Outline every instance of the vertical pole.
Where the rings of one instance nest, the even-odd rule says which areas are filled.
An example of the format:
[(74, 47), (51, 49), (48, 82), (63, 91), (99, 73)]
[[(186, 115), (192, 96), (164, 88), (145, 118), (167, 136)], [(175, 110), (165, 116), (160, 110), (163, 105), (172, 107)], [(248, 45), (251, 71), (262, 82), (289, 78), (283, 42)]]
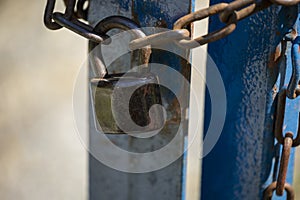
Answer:
[[(204, 104), (205, 88), (206, 80), (205, 82), (206, 66), (207, 58), (203, 57), (204, 53), (202, 52), (207, 52), (207, 44), (200, 47), (192, 50), (191, 49), (192, 66), (197, 66), (197, 69), (201, 69), (200, 73), (196, 71), (194, 67), (191, 68), (191, 88), (199, 94), (204, 99), (197, 99), (198, 102), (193, 102), (196, 100), (194, 98), (190, 98), (189, 109), (189, 132), (196, 130), (194, 127), (199, 126), (198, 132), (194, 134), (188, 134), (188, 144), (191, 144), (187, 150), (187, 156), (186, 161), (187, 165), (186, 170), (185, 189), (184, 187), (185, 192), (184, 199), (189, 200), (196, 200), (200, 199), (201, 193), (201, 180), (202, 158), (202, 148), (203, 128), (203, 124), (197, 124), (198, 118), (200, 118), (199, 122), (203, 123), (204, 113)], [(193, 24), (192, 33), (192, 37), (198, 37), (202, 35), (206, 35), (208, 31), (208, 18), (200, 21)], [(209, 7), (209, 0), (204, 0), (202, 1), (197, 1), (193, 2), (192, 12), (205, 8)], [(193, 108), (198, 104), (200, 108), (200, 112)]]
[[(91, 155), (89, 161), (89, 200), (110, 199), (129, 199), (127, 200), (141, 199), (145, 200), (149, 199), (179, 200), (182, 196), (182, 171), (183, 161), (182, 156), (177, 160), (165, 168), (155, 171), (146, 173), (136, 174), (121, 172), (110, 168), (99, 162)], [(119, 0), (115, 1), (105, 0), (90, 0), (89, 22), (94, 25), (103, 18), (113, 15), (120, 15), (128, 17), (139, 23), (141, 27), (159, 27), (171, 29), (174, 22), (180, 17), (190, 12), (191, 4), (191, 0), (167, 0), (163, 1), (155, 0), (148, 0), (144, 1), (134, 0), (130, 1), (126, 0)], [(135, 152), (150, 152), (164, 144), (168, 143), (173, 137), (173, 133), (177, 131), (178, 127), (173, 125), (169, 125), (158, 135), (153, 139), (149, 139), (142, 145), (140, 141), (127, 135), (111, 135), (107, 136), (111, 140), (122, 148)], [(152, 63), (161, 63), (165, 65), (170, 66), (180, 72), (189, 68), (182, 59), (172, 53), (159, 50), (152, 50)], [(90, 113), (90, 145), (96, 145), (93, 136), (95, 132), (92, 127), (92, 117)], [(176, 104), (172, 103), (172, 97), (164, 99), (167, 101), (167, 109), (172, 110), (176, 109)], [(184, 135), (188, 134), (186, 128), (182, 130), (181, 149), (184, 145)], [(166, 92), (163, 96), (171, 95)], [(191, 73), (187, 70), (187, 77)]]

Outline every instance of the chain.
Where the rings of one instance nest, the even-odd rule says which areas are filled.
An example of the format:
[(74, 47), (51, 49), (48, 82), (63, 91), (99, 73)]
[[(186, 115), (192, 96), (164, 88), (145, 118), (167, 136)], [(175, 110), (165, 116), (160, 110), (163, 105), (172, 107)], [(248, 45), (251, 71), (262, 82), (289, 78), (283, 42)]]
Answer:
[[(154, 34), (141, 38), (130, 41), (129, 47), (132, 51), (149, 45), (159, 45), (167, 43), (175, 42), (184, 48), (189, 49), (195, 48), (205, 44), (219, 40), (229, 35), (236, 29), (237, 23), (241, 20), (269, 7), (273, 4), (285, 6), (290, 6), (298, 4), (300, 0), (236, 0), (230, 3), (220, 3), (184, 16), (177, 20), (173, 26), (173, 30), (170, 30)], [(289, 132), (283, 135), (284, 116), (286, 105), (286, 98), (294, 99), (300, 96), (300, 60), (299, 56), (300, 40), (300, 36), (291, 39), (292, 43), (292, 62), (293, 72), (288, 87), (281, 90), (278, 95), (278, 101), (276, 115), (274, 134), (279, 144), (283, 145), (277, 181), (270, 184), (265, 190), (263, 194), (264, 200), (268, 200), (272, 199), (273, 193), (276, 189), (276, 194), (280, 196), (286, 191), (288, 200), (293, 200), (295, 197), (293, 187), (286, 182), (286, 177), (291, 148), (300, 145), (300, 112), (298, 120), (298, 131), (295, 139), (293, 133)], [(88, 0), (73, 0), (64, 0), (66, 8), (64, 13), (54, 11), (56, 0), (47, 0), (44, 18), (44, 22), (47, 28), (53, 30), (57, 30), (64, 27), (82, 36), (95, 43), (101, 43), (109, 36), (103, 35), (99, 35), (93, 27), (79, 20), (80, 19), (87, 19), (87, 13), (89, 4)], [(190, 38), (190, 31), (185, 28), (193, 22), (202, 20), (215, 15), (219, 15), (219, 20), (225, 24), (223, 28), (211, 32), (206, 35), (195, 38)]]
[(90, 0), (78, 0), (76, 8), (77, 10), (77, 17), (79, 18), (83, 18), (81, 19), (87, 20), (88, 18), (89, 1)]
[(93, 32), (93, 27), (87, 24), (82, 22), (79, 20), (79, 16), (83, 17), (83, 18), (87, 17), (87, 10), (83, 8), (86, 0), (79, 0), (77, 3), (77, 12), (75, 12), (75, 10), (76, 0), (64, 0), (66, 5), (66, 8), (64, 13), (56, 12), (54, 12), (54, 8), (55, 6), (56, 0), (48, 0), (47, 3), (44, 16), (44, 22), (47, 28), (51, 29), (52, 30), (56, 30), (60, 29), (64, 27), (94, 42), (100, 43), (104, 41), (104, 40), (103, 36), (99, 36), (94, 30)]
[[(283, 145), (280, 162), (279, 172), (278, 175), (277, 180), (267, 187), (264, 192), (264, 200), (272, 199), (273, 192), (275, 189), (278, 196), (282, 196), (285, 190), (287, 193), (287, 200), (294, 200), (294, 192), (292, 186), (286, 183), (286, 178), (291, 149), (293, 147), (300, 146), (300, 113), (298, 120), (298, 130), (296, 138), (294, 140), (294, 134), (291, 132), (287, 132), (283, 138), (282, 132), (282, 128), (281, 123), (283, 126), (286, 97), (286, 89), (283, 89), (279, 94), (278, 98), (277, 113), (275, 125), (275, 137), (279, 143), (279, 144)], [(300, 90), (297, 90), (297, 96), (300, 96)]]
[[(263, 200), (271, 200), (273, 195), (273, 192), (276, 190), (277, 182), (274, 182), (270, 184), (265, 190), (263, 196)], [(294, 200), (295, 198), (295, 194), (293, 189), (292, 186), (287, 183), (285, 183), (284, 187), (284, 191), (285, 190), (287, 194), (287, 198), (285, 199), (290, 200)]]
[[(300, 96), (300, 79), (299, 74), (300, 69), (299, 54), (299, 35), (295, 38), (291, 38), (292, 44), (292, 66), (293, 70), (291, 79), (287, 88), (283, 88), (278, 94), (278, 99), (276, 111), (276, 116), (274, 130), (274, 134), (276, 139), (281, 146), (282, 144), (282, 149), (277, 180), (269, 185), (264, 192), (264, 200), (268, 200), (272, 199), (273, 194), (274, 190), (278, 196), (282, 196), (286, 190), (287, 194), (287, 200), (295, 200), (294, 190), (290, 184), (286, 183), (286, 178), (290, 156), (291, 149), (300, 145), (300, 112), (298, 118), (298, 128), (296, 137), (294, 139), (294, 134), (291, 132), (287, 132), (283, 136), (284, 118), (286, 107), (286, 98), (294, 99)], [(282, 42), (286, 48), (286, 39)], [(282, 55), (285, 50), (282, 50)]]
[[(188, 49), (195, 48), (202, 45), (221, 39), (227, 36), (232, 33), (235, 29), (237, 23), (243, 19), (252, 15), (262, 10), (267, 8), (273, 4), (281, 5), (285, 6), (289, 6), (299, 4), (300, 0), (263, 0), (259, 1), (253, 0), (237, 0), (228, 4), (226, 3), (220, 3), (197, 11), (184, 16), (179, 19), (175, 22), (173, 26), (173, 30), (154, 34), (147, 37), (138, 39), (131, 41), (130, 46), (132, 50), (140, 48), (147, 45), (160, 45), (164, 43), (168, 43), (170, 41), (171, 37), (168, 36), (172, 34), (174, 36), (177, 32), (177, 37), (171, 39), (176, 41), (176, 43), (183, 47)], [(211, 32), (206, 35), (192, 39), (186, 39), (188, 38), (185, 33), (180, 35), (180, 33), (185, 27), (189, 25), (193, 22), (202, 20), (206, 18), (218, 14), (220, 21), (226, 24), (224, 27), (218, 30)]]
[(292, 75), (291, 79), (287, 88), (287, 97), (291, 99), (295, 99), (298, 95), (297, 94), (297, 87), (300, 83), (300, 56), (299, 52), (300, 44), (300, 36), (297, 36), (292, 42), (292, 52), (291, 50), (292, 58), (292, 65), (293, 69), (292, 71)]
[[(223, 38), (232, 33), (236, 28), (236, 24), (241, 20), (257, 12), (267, 8), (273, 4), (285, 6), (290, 6), (298, 4), (300, 0), (236, 0), (230, 3), (220, 3), (184, 16), (176, 21), (173, 26), (173, 30), (163, 32), (150, 35), (144, 38), (136, 39), (130, 42), (130, 50), (138, 49), (150, 45), (159, 45), (166, 43), (175, 42), (181, 46), (188, 49), (194, 48)], [(54, 9), (56, 0), (48, 0), (45, 11), (44, 22), (47, 27), (52, 30), (56, 30), (64, 27), (94, 42), (99, 43), (103, 42), (104, 37), (99, 35), (93, 31), (93, 27), (80, 21), (78, 18), (87, 19), (87, 13), (89, 4), (89, 0), (78, 0), (75, 13), (75, 8), (76, 0), (64, 0), (66, 5), (65, 13), (54, 12)], [(202, 20), (206, 18), (218, 14), (221, 22), (225, 23), (224, 27), (218, 30), (211, 32), (206, 35), (192, 39), (189, 39), (190, 33), (187, 29), (183, 29), (193, 22)]]

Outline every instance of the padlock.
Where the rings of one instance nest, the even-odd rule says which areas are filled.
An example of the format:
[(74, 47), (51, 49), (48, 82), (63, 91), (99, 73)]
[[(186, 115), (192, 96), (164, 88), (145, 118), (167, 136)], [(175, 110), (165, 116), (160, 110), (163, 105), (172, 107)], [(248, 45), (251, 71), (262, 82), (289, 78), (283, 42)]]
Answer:
[[(144, 64), (141, 72), (131, 72), (119, 74), (108, 74), (104, 65), (99, 64), (99, 55), (93, 55), (95, 62), (93, 71), (96, 71), (97, 77), (90, 79), (92, 98), (92, 103), (96, 127), (99, 130), (107, 134), (140, 133), (158, 131), (164, 127), (164, 118), (162, 106), (153, 106), (156, 104), (162, 105), (160, 91), (160, 89), (157, 76), (151, 73), (148, 64), (150, 58), (151, 50), (150, 45), (141, 49), (132, 52), (131, 56), (138, 56), (139, 64)], [(93, 30), (101, 35), (104, 35), (112, 29), (130, 30), (130, 34), (134, 34), (135, 38), (147, 36), (139, 29), (139, 26), (130, 19), (118, 16), (112, 16), (101, 20)], [(95, 47), (97, 44), (90, 42), (90, 49)], [(129, 100), (128, 98), (128, 94), (133, 93)], [(150, 107), (152, 116), (149, 115)]]

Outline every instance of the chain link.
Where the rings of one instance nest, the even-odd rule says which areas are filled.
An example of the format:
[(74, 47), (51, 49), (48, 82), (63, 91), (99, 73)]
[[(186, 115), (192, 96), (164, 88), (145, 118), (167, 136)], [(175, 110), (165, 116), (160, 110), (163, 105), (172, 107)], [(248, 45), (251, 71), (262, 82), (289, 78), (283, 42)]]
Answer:
[(292, 42), (292, 48), (291, 52), (292, 56), (292, 65), (293, 69), (292, 71), (292, 75), (291, 79), (287, 88), (287, 97), (291, 99), (295, 99), (298, 95), (297, 94), (297, 90), (299, 90), (300, 78), (300, 56), (299, 52), (300, 46), (300, 38), (298, 35)]
[(180, 29), (178, 30), (170, 30), (158, 33), (152, 34), (144, 38), (140, 38), (133, 40), (129, 43), (129, 48), (132, 50), (138, 49), (148, 45), (151, 44), (152, 47), (155, 47), (155, 45), (159, 45), (172, 42), (175, 40), (177, 40), (181, 41), (181, 40), (189, 37), (190, 33), (187, 29)]
[(237, 1), (234, 1), (228, 5), (226, 9), (219, 15), (220, 21), (223, 21), (221, 22), (226, 23), (234, 18), (237, 21), (239, 21), (255, 13), (268, 7), (273, 4), (269, 1), (265, 0), (259, 1), (251, 0)]
[[(277, 110), (276, 114), (275, 127), (274, 131), (275, 137), (279, 143), (283, 145), (284, 143), (283, 129), (284, 125), (284, 118), (286, 106), (286, 104), (287, 90), (284, 88), (279, 92), (278, 97)], [(295, 139), (293, 139), (293, 145), (291, 146), (295, 147), (300, 145), (300, 114), (299, 112), (298, 126), (298, 130), (297, 135)], [(300, 94), (300, 89), (297, 89), (295, 93), (298, 97)]]
[[(277, 182), (276, 181), (272, 183), (264, 190), (263, 196), (263, 200), (271, 200), (273, 196), (273, 192), (275, 191), (277, 186)], [(286, 199), (289, 200), (293, 200), (295, 199), (295, 195), (293, 187), (287, 183), (285, 183), (284, 186), (284, 190), (286, 191), (287, 195)]]
[(293, 133), (289, 132), (285, 135), (282, 151), (280, 163), (280, 166), (277, 180), (276, 189), (276, 193), (278, 196), (282, 196), (284, 192), (286, 178), (288, 166), (290, 155), (291, 150), (293, 143)]
[[(186, 48), (194, 48), (204, 44), (218, 40), (228, 35), (234, 31), (236, 27), (236, 21), (237, 20), (233, 19), (227, 22), (225, 27), (222, 28), (218, 30), (207, 34), (208, 35), (198, 37), (194, 39), (188, 40), (185, 39), (178, 41), (178, 44)], [(225, 3), (221, 3), (214, 5), (187, 15), (181, 18), (174, 23), (173, 29), (176, 30), (182, 29), (193, 22), (201, 20), (214, 15), (218, 14), (222, 12), (227, 8), (229, 4)]]
[(77, 10), (76, 9), (77, 17), (79, 18), (83, 18), (81, 19), (87, 20), (88, 18), (89, 1), (90, 0), (78, 0), (76, 8)]

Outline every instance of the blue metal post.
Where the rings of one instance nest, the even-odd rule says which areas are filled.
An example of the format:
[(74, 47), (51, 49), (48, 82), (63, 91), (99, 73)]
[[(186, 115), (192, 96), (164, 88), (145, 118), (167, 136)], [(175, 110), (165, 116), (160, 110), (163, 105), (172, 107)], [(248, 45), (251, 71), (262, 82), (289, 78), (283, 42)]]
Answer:
[[(225, 125), (221, 136), (217, 144), (211, 153), (203, 159), (202, 186), (202, 199), (242, 200), (247, 199), (261, 199), (263, 190), (268, 184), (268, 177), (273, 175), (273, 167), (272, 163), (275, 152), (273, 126), (274, 120), (274, 109), (276, 105), (274, 99), (276, 93), (274, 85), (278, 77), (275, 67), (270, 64), (270, 59), (280, 41), (296, 21), (298, 13), (297, 7), (288, 8), (273, 6), (272, 7), (240, 22), (234, 33), (227, 37), (219, 41), (210, 44), (208, 48), (209, 53), (216, 63), (222, 75), (226, 89), (227, 97), (227, 113)], [(295, 112), (288, 108), (286, 123), (295, 133)], [(209, 94), (207, 93), (206, 98), (205, 125), (209, 125), (210, 107)], [(210, 26), (210, 30), (214, 30), (222, 26), (217, 17), (213, 17)], [(290, 170), (287, 181), (291, 182), (292, 178), (293, 158), (291, 158)], [(290, 62), (288, 62), (286, 81), (289, 81), (289, 76), (291, 69)], [(222, 1), (212, 0), (210, 4), (215, 4)]]

